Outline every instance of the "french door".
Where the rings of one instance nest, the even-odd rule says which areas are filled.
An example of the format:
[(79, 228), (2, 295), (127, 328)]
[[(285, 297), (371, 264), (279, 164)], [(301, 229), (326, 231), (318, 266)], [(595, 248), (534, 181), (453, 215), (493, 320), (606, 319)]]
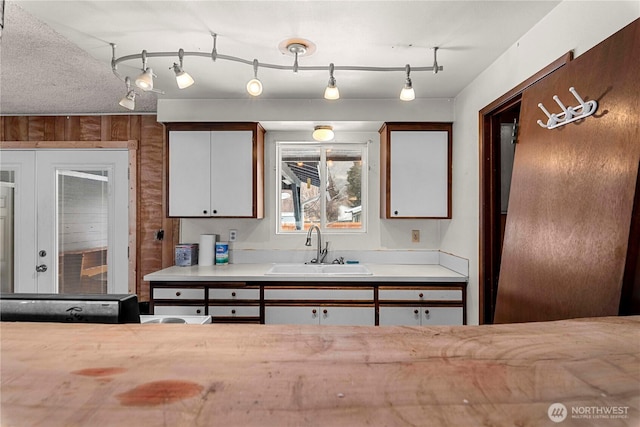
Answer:
[(80, 150), (62, 149), (58, 150), (3, 150), (0, 154), (0, 179), (3, 191), (0, 200), (0, 226), (1, 240), (0, 259), (4, 268), (0, 279), (3, 292), (87, 294), (128, 293), (128, 150)]

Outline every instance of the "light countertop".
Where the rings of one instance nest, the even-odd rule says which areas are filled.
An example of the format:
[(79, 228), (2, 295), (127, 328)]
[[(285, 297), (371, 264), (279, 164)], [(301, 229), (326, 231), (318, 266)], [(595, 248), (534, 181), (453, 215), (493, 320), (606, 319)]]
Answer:
[(201, 266), (197, 265), (187, 267), (173, 266), (144, 276), (144, 281), (236, 281), (269, 282), (297, 281), (301, 280), (319, 282), (413, 282), (468, 282), (468, 277), (438, 264), (360, 264), (367, 267), (372, 273), (371, 275), (333, 275), (312, 274), (290, 275), (270, 275), (266, 274), (273, 264), (266, 263), (230, 264), (222, 266)]

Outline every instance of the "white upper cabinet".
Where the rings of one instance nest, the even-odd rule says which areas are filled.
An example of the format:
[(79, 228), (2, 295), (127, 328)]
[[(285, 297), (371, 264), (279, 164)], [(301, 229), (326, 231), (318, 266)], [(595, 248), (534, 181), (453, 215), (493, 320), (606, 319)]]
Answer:
[(451, 218), (451, 131), (452, 127), (450, 123), (387, 123), (380, 129), (381, 153), (381, 218)]
[(234, 124), (233, 129), (226, 130), (224, 125), (168, 125), (168, 211), (170, 217), (238, 217), (263, 218), (263, 150), (264, 132), (258, 124)]

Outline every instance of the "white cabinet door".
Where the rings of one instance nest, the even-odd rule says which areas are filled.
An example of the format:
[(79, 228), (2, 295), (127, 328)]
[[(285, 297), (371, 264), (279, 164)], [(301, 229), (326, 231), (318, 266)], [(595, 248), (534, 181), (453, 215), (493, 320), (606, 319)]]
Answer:
[(339, 325), (362, 326), (375, 326), (375, 307), (319, 307), (320, 317), (320, 324), (325, 325)]
[(211, 215), (210, 209), (211, 179), (211, 150), (210, 131), (169, 131), (169, 216), (182, 217), (207, 217)]
[(390, 131), (390, 180), (391, 216), (399, 218), (406, 217), (448, 218), (448, 167), (449, 163), (448, 154), (448, 133), (444, 131)]
[(422, 325), (463, 325), (463, 307), (421, 307)]
[(213, 131), (211, 135), (211, 180), (210, 185), (211, 197), (211, 216), (240, 217), (251, 217), (253, 213), (254, 178), (253, 173), (253, 131)]
[(412, 326), (425, 325), (463, 325), (463, 307), (380, 307), (379, 322), (379, 326), (402, 325), (408, 325)]
[(380, 307), (379, 314), (379, 325), (382, 326), (403, 325), (416, 326), (420, 325), (420, 310), (416, 307)]
[(312, 306), (265, 306), (265, 324), (319, 324), (320, 320), (318, 307)]

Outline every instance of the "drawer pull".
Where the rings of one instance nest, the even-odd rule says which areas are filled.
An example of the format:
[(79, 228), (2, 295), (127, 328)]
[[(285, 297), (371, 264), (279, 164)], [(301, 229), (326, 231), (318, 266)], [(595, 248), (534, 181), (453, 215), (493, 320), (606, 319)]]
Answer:
[(236, 314), (236, 310), (234, 309), (232, 309), (231, 312), (231, 314)]
[(201, 312), (201, 310), (199, 309), (195, 311), (197, 312), (195, 313), (200, 314)]
[(234, 297), (236, 296), (236, 292), (232, 292), (231, 296)]
[(423, 298), (424, 296), (423, 292), (422, 294), (421, 292), (419, 295), (419, 298)]
[(177, 291), (176, 294), (177, 297), (181, 296), (181, 292), (179, 291)]

